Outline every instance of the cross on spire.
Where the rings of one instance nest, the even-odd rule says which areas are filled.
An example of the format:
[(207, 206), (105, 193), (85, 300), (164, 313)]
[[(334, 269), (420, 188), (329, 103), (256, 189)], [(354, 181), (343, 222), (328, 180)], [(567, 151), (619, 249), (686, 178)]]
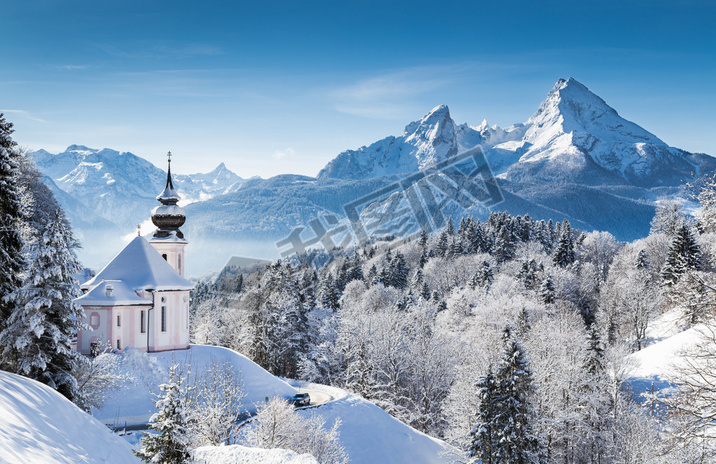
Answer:
[(167, 154), (169, 164), (171, 161), (171, 157), (172, 155), (170, 150)]

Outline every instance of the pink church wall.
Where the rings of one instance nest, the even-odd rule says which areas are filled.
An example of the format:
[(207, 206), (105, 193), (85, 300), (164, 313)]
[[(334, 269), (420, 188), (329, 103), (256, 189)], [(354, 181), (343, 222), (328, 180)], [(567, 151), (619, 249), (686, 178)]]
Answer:
[[(97, 314), (99, 319), (94, 330), (78, 330), (77, 350), (84, 354), (90, 354), (90, 343), (96, 339), (100, 341), (102, 350), (109, 340), (113, 349), (117, 349), (117, 340), (121, 351), (128, 347), (132, 347), (146, 352), (149, 339), (149, 351), (162, 351), (176, 349), (185, 349), (189, 347), (189, 290), (177, 291), (146, 293), (139, 295), (145, 298), (154, 300), (154, 305), (128, 306), (86, 306), (84, 322), (89, 325), (92, 314)], [(166, 306), (166, 331), (161, 330), (161, 306)], [(145, 312), (146, 333), (141, 332), (141, 311)], [(121, 316), (121, 325), (117, 326), (117, 316)]]

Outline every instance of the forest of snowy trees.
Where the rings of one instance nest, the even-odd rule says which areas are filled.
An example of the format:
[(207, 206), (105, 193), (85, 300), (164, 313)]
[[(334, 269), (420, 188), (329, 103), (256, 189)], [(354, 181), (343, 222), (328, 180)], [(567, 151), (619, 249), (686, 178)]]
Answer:
[[(455, 446), (457, 461), (491, 463), (699, 463), (713, 460), (716, 389), (716, 335), (712, 323), (716, 291), (716, 179), (711, 176), (687, 186), (701, 207), (698, 218), (689, 217), (677, 201), (660, 201), (649, 236), (631, 243), (620, 243), (608, 232), (583, 232), (572, 228), (567, 220), (555, 223), (494, 211), (485, 222), (466, 216), (429, 237), (426, 233), (409, 240), (384, 240), (348, 249), (316, 250), (252, 270), (226, 269), (214, 279), (198, 282), (192, 295), (191, 331), (194, 343), (225, 346), (241, 352), (275, 375), (341, 387), (367, 398), (403, 422)], [(71, 349), (71, 340), (80, 324), (81, 309), (71, 303), (79, 290), (72, 275), (81, 269), (73, 251), (79, 246), (60, 206), (11, 137), (12, 125), (0, 117), (0, 368), (27, 376), (51, 386), (86, 410), (101, 405), (102, 395), (92, 394), (123, 379), (96, 373), (117, 361), (105, 355), (89, 360)], [(677, 386), (666, 395), (637, 395), (630, 389), (630, 355), (648, 346), (650, 326), (662, 315), (676, 311), (680, 328), (703, 326), (706, 337), (685, 360)], [(170, 382), (163, 403), (172, 404)]]
[(494, 212), (485, 223), (468, 217), (430, 237), (424, 234), (410, 241), (378, 242), (349, 250), (315, 251), (253, 271), (226, 268), (216, 279), (197, 283), (192, 302), (192, 333), (194, 342), (227, 346), (243, 353), (274, 374), (342, 387), (371, 400), (395, 417), (428, 434), (446, 440), (465, 453), (461, 459), (487, 463), (552, 462), (577, 463), (702, 462), (710, 453), (710, 443), (693, 434), (688, 440), (678, 434), (685, 422), (697, 422), (700, 409), (691, 407), (691, 415), (662, 413), (639, 405), (627, 381), (630, 368), (627, 355), (645, 347), (648, 326), (663, 313), (682, 306), (684, 329), (709, 319), (712, 313), (716, 262), (716, 229), (707, 197), (715, 184), (707, 178), (697, 193), (705, 212), (698, 222), (687, 216), (677, 202), (660, 202), (648, 238), (621, 244), (609, 232), (578, 232), (566, 221), (554, 223)]
[(81, 406), (87, 406), (77, 380), (77, 370), (85, 368), (89, 361), (72, 348), (71, 341), (80, 325), (83, 310), (71, 301), (80, 294), (77, 281), (72, 276), (82, 269), (74, 253), (79, 244), (74, 237), (64, 213), (51, 192), (40, 180), (40, 174), (11, 138), (13, 127), (0, 113), (0, 249), (0, 368), (35, 379), (52, 387)]

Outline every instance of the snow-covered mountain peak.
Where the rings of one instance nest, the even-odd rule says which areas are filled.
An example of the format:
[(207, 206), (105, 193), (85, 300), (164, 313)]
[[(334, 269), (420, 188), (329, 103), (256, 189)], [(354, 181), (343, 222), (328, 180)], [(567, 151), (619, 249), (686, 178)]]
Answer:
[(481, 140), (479, 133), (466, 125), (456, 126), (446, 105), (438, 105), (422, 118), (407, 125), (402, 135), (398, 137), (388, 137), (369, 146), (362, 147), (357, 150), (348, 150), (340, 154), (321, 171), (318, 176), (348, 179), (360, 179), (413, 172), (435, 164), (458, 153), (459, 150), (472, 147)]
[(519, 156), (519, 162), (509, 168), (508, 178), (525, 180), (554, 179), (591, 184), (631, 183), (637, 185), (661, 185), (673, 183), (693, 172), (696, 167), (677, 150), (671, 148), (657, 137), (636, 124), (623, 118), (601, 98), (575, 79), (559, 79), (538, 109), (525, 124), (526, 130), (522, 143), (507, 149)]
[(601, 98), (592, 92), (585, 86), (572, 77), (566, 80), (560, 78), (540, 106), (535, 114), (530, 117), (526, 124), (529, 128), (526, 134), (527, 141), (538, 146), (561, 133), (586, 132), (603, 141), (615, 141), (637, 143), (646, 143), (665, 146), (664, 142), (639, 126), (623, 118)]
[(408, 125), (404, 133), (405, 143), (412, 145), (417, 148), (413, 155), (417, 162), (419, 170), (425, 168), (456, 154), (458, 150), (455, 134), (455, 125), (450, 115), (448, 107), (444, 105), (439, 105), (431, 110), (425, 117)]
[(423, 132), (431, 127), (444, 125), (452, 122), (450, 115), (449, 108), (443, 104), (437, 106), (434, 108), (420, 120), (412, 122), (406, 126), (404, 131), (403, 136), (408, 137), (417, 132)]

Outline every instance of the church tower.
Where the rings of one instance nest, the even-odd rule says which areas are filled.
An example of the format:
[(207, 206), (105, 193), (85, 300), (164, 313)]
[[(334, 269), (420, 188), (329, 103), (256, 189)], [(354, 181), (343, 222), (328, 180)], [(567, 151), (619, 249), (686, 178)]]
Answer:
[(180, 276), (184, 277), (185, 271), (184, 249), (188, 242), (179, 228), (185, 223), (186, 218), (184, 210), (176, 204), (180, 199), (174, 188), (171, 175), (171, 151), (168, 155), (168, 165), (166, 185), (163, 191), (156, 199), (162, 204), (156, 207), (152, 212), (151, 220), (157, 228), (149, 242), (154, 248), (177, 272)]

